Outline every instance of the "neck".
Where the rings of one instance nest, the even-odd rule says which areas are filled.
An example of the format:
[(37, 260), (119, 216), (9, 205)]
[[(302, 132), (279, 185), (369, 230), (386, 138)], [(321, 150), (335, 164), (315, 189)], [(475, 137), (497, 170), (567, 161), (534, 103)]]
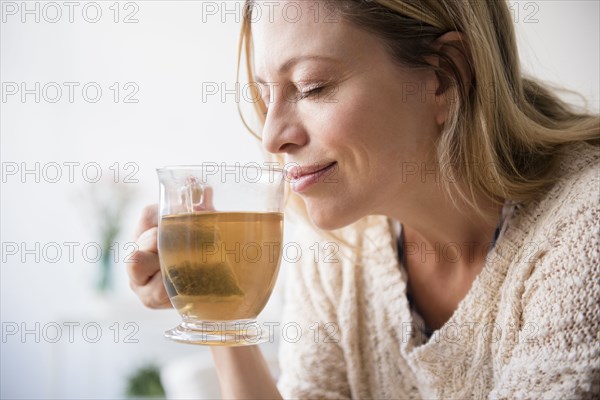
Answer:
[(423, 263), (457, 267), (469, 269), (473, 267), (482, 265), (492, 242), (501, 215), (502, 207), (480, 201), (479, 205), (484, 204), (483, 215), (479, 215), (474, 209), (463, 206), (456, 206), (443, 195), (444, 194), (423, 196), (409, 211), (404, 207), (396, 212), (387, 214), (402, 223), (405, 251), (407, 255), (417, 256)]

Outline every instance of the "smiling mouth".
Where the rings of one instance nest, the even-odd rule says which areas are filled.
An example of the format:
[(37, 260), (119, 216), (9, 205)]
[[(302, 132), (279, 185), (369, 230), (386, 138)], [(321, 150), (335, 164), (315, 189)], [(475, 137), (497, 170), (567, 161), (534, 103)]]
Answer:
[(316, 174), (324, 172), (334, 166), (338, 162), (332, 162), (325, 165), (320, 166), (308, 167), (309, 166), (301, 167), (295, 167), (291, 169), (291, 175), (292, 179), (296, 180), (305, 177), (309, 175)]
[(322, 167), (316, 166), (307, 171), (300, 168), (296, 168), (294, 172), (297, 172), (291, 176), (293, 176), (292, 187), (294, 191), (299, 193), (303, 192), (307, 190), (312, 186), (321, 182), (321, 178), (335, 168), (338, 162), (332, 162)]

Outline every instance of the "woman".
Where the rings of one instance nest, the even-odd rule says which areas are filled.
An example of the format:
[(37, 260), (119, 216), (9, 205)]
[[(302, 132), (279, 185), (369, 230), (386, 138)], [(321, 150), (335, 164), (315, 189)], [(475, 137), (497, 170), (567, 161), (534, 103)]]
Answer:
[[(327, 166), (331, 179), (306, 184), (302, 178), (292, 183), (291, 206), (306, 222), (306, 242), (334, 240), (341, 245), (337, 263), (305, 256), (291, 271), (284, 319), (298, 323), (306, 333), (296, 342), (282, 341), (280, 357), (282, 375), (275, 384), (257, 347), (211, 348), (225, 397), (281, 398), (592, 398), (599, 395), (600, 268), (599, 245), (599, 117), (574, 110), (541, 84), (521, 74), (512, 23), (507, 5), (501, 1), (409, 0), (356, 0), (330, 2), (279, 2), (280, 10), (292, 5), (296, 12), (256, 15), (258, 5), (246, 2), (240, 49), (246, 49), (249, 75), (260, 85), (257, 107), (263, 126), (259, 140), (280, 163), (301, 165), (299, 176)], [(138, 262), (129, 266), (132, 288), (149, 307), (170, 306), (162, 285), (156, 253), (156, 208), (149, 207), (140, 224)]]

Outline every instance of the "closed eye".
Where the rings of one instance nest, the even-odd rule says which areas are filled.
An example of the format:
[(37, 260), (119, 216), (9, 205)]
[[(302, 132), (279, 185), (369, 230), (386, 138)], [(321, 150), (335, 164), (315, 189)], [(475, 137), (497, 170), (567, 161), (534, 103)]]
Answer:
[[(327, 87), (326, 85), (323, 85), (318, 87), (314, 87), (313, 89), (307, 90), (304, 91), (299, 93), (297, 100), (300, 100), (314, 96), (315, 96), (324, 91)], [(269, 106), (268, 108), (269, 100), (265, 101), (264, 102), (266, 109), (264, 114), (266, 115), (268, 112)]]
[(320, 86), (307, 91), (301, 92), (299, 98), (299, 99), (303, 99), (308, 97), (313, 96), (320, 93), (321, 92), (325, 89), (325, 86)]

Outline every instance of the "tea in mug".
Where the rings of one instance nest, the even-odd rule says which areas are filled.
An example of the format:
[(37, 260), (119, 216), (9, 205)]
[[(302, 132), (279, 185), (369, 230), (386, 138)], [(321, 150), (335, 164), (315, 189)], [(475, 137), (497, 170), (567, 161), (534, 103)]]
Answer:
[(161, 218), (159, 224), (158, 247), (164, 283), (172, 304), (185, 319), (216, 321), (253, 319), (262, 311), (274, 287), (280, 262), (283, 232), (283, 214), (264, 212), (199, 212), (186, 214), (166, 215)]

